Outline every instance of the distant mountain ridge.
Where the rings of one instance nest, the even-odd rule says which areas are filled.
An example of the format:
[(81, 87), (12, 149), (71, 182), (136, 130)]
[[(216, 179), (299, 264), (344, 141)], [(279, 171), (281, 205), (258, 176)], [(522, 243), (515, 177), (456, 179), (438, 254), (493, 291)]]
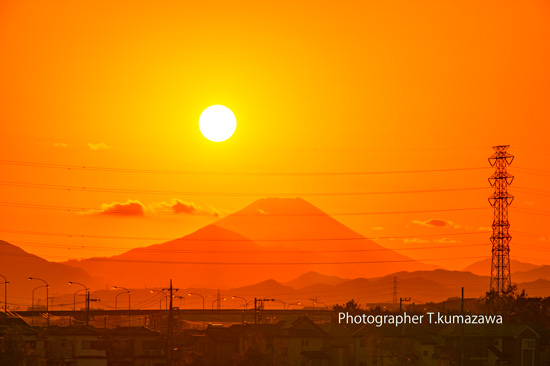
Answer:
[(338, 285), (348, 280), (335, 276), (327, 276), (314, 271), (310, 271), (301, 275), (297, 278), (284, 284), (297, 289), (303, 288), (309, 286), (321, 284), (326, 285)]
[[(37, 256), (29, 253), (17, 246), (4, 241), (0, 240), (0, 274), (4, 275), (9, 283), (9, 290), (8, 303), (13, 304), (9, 307), (16, 306), (23, 299), (30, 299), (32, 289), (43, 284), (41, 281), (32, 281), (28, 280), (29, 276), (43, 279), (52, 287), (56, 289), (55, 291), (68, 292), (74, 291), (74, 288), (68, 284), (68, 281), (80, 282), (85, 283), (89, 286), (101, 286), (101, 280), (93, 278), (84, 270), (60, 263), (51, 262)], [(45, 302), (45, 296), (42, 296), (37, 290), (37, 301)], [(3, 303), (3, 291), (1, 291), (2, 295), (0, 297)]]
[(321, 271), (327, 275), (341, 277), (378, 276), (401, 270), (419, 270), (437, 268), (417, 261), (379, 245), (348, 228), (316, 207), (301, 198), (265, 198), (256, 201), (242, 209), (179, 239), (142, 248), (133, 249), (120, 255), (106, 258), (96, 258), (67, 262), (67, 264), (84, 269), (92, 274), (101, 273), (102, 277), (114, 279), (129, 286), (137, 286), (164, 284), (170, 277), (184, 285), (205, 286), (224, 288), (247, 285), (272, 278), (284, 283), (308, 271)]
[[(240, 296), (250, 301), (255, 297), (273, 298), (278, 302), (268, 306), (313, 306), (315, 302), (328, 304), (343, 303), (353, 298), (363, 305), (393, 302), (393, 284), (397, 283), (397, 297), (410, 297), (414, 303), (442, 301), (459, 296), (461, 287), (465, 288), (466, 298), (484, 297), (489, 287), (489, 276), (479, 276), (470, 272), (437, 269), (420, 271), (400, 271), (379, 277), (346, 279), (313, 271), (301, 273), (285, 283), (269, 278), (263, 281), (258, 275), (248, 279), (253, 283), (245, 285), (221, 287), (225, 308), (245, 305)], [(24, 308), (30, 304), (30, 295), (33, 288), (40, 286), (40, 282), (27, 280), (29, 276), (42, 278), (50, 284), (50, 294), (57, 299), (55, 303), (72, 304), (75, 287), (68, 285), (68, 280), (83, 283), (91, 287), (102, 300), (102, 306), (112, 306), (116, 290), (96, 290), (105, 286), (105, 281), (92, 277), (81, 269), (58, 263), (49, 262), (4, 241), (0, 241), (0, 265), (3, 273), (10, 281), (9, 296), (16, 299), (9, 301), (12, 310), (16, 306)], [(128, 268), (123, 265), (127, 260), (144, 255), (154, 257), (172, 249), (171, 255), (186, 255), (188, 251), (198, 251), (202, 254), (201, 239), (206, 234), (210, 240), (216, 236), (227, 241), (217, 241), (212, 245), (218, 245), (220, 249), (227, 249), (227, 242), (237, 243), (232, 253), (218, 253), (223, 258), (238, 255), (244, 250), (255, 250), (257, 245), (238, 234), (211, 225), (193, 235), (168, 242), (163, 252), (157, 253), (149, 247), (135, 249), (106, 261), (89, 259), (86, 265), (107, 264), (103, 269), (112, 270), (109, 266), (121, 266), (123, 270)], [(529, 296), (547, 297), (550, 280), (540, 277), (548, 275), (549, 266), (541, 266), (529, 271), (515, 274), (513, 278), (520, 291), (525, 290)], [(148, 287), (121, 283), (132, 290), (132, 299), (157, 307), (159, 298), (153, 298)], [(176, 282), (182, 293), (194, 292), (215, 297), (219, 286), (202, 287), (182, 286), (178, 278)], [(130, 274), (145, 280), (151, 273), (145, 264), (138, 264), (141, 271)], [(188, 298), (182, 306), (198, 308), (202, 303), (199, 298)], [(36, 291), (36, 304), (44, 304), (46, 294)], [(226, 272), (215, 272), (215, 278), (231, 274), (235, 267), (229, 266)], [(179, 265), (163, 265), (171, 276), (173, 271)], [(186, 241), (186, 249), (181, 249), (180, 240)], [(115, 278), (118, 285), (125, 279)], [(265, 272), (266, 277), (274, 272)], [(288, 256), (284, 250), (281, 255)], [(167, 282), (159, 288), (167, 286)]]
[[(476, 262), (464, 268), (463, 271), (468, 271), (474, 273), (478, 275), (482, 275), (486, 276), (490, 275), (491, 261), (490, 257)], [(524, 272), (532, 270), (541, 266), (511, 259), (510, 264), (512, 275), (516, 272)]]

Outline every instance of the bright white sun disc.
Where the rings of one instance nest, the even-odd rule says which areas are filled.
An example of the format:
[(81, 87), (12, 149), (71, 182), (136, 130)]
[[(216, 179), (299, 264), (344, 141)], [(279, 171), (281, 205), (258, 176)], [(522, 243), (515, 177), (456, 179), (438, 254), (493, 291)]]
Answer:
[(233, 135), (236, 129), (236, 117), (230, 109), (222, 105), (212, 105), (204, 110), (201, 114), (199, 120), (199, 128), (204, 137), (211, 141), (216, 142), (225, 141)]

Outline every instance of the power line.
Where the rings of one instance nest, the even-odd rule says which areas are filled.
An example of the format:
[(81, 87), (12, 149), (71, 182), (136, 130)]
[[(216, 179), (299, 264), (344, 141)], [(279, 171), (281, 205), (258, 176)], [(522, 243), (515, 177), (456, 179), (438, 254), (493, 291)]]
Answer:
[(532, 168), (518, 167), (517, 166), (511, 169), (512, 171), (516, 170), (527, 174), (542, 176), (550, 176), (550, 172), (549, 170), (535, 169)]
[(545, 247), (528, 244), (519, 244), (515, 243), (515, 245), (529, 249), (530, 248), (536, 249), (537, 251), (550, 252), (550, 248), (549, 247)]
[(189, 171), (167, 170), (141, 169), (117, 168), (90, 166), (43, 163), (8, 160), (0, 160), (0, 164), (7, 165), (44, 168), (91, 171), (107, 172), (161, 174), (198, 175), (228, 175), (251, 176), (333, 176), (356, 175), (371, 175), (394, 174), (431, 173), (479, 170), (484, 170), (489, 169), (486, 167), (447, 168), (437, 169), (407, 170), (385, 171), (369, 171), (347, 172), (275, 172), (271, 173), (267, 172), (211, 172)]
[[(257, 242), (292, 242), (315, 241), (333, 241), (356, 240), (377, 240), (410, 238), (433, 237), (484, 234), (489, 233), (489, 231), (474, 231), (472, 232), (446, 233), (442, 234), (408, 235), (399, 236), (359, 237), (322, 238), (301, 238), (267, 239), (263, 238), (257, 239), (251, 239), (247, 238), (239, 239), (226, 239), (208, 238), (186, 239), (184, 240), (195, 241), (211, 241), (234, 242), (249, 240)], [(173, 238), (141, 237), (121, 236), (77, 234), (56, 233), (7, 229), (0, 229), (0, 232), (19, 234), (24, 234), (44, 236), (50, 236), (74, 238), (83, 239), (83, 238), (92, 239), (114, 239), (137, 240), (162, 240), (166, 241), (175, 239)]]
[(111, 251), (132, 250), (132, 252), (138, 252), (187, 254), (206, 254), (211, 253), (215, 254), (222, 253), (283, 253), (343, 253), (366, 252), (389, 251), (426, 250), (470, 247), (487, 246), (487, 243), (479, 244), (457, 244), (451, 243), (448, 245), (412, 247), (390, 248), (337, 250), (210, 250), (206, 249), (202, 250), (183, 250), (160, 249), (136, 248), (108, 247), (86, 246), (71, 246), (56, 244), (25, 242), (11, 241), (10, 244), (16, 244), (23, 247), (40, 247), (51, 248), (85, 250)]
[[(439, 261), (450, 260), (477, 259), (482, 259), (489, 258), (486, 256), (474, 256), (470, 257), (437, 258), (421, 259), (386, 260), (372, 261), (351, 261), (329, 262), (222, 262), (190, 261), (168, 261), (146, 260), (131, 259), (109, 258), (90, 258), (85, 260), (89, 262), (106, 262), (129, 263), (154, 264), (166, 264), (189, 265), (235, 265), (239, 266), (254, 265), (337, 265), (371, 264), (395, 263)], [(0, 255), (20, 257), (23, 256), (35, 256), (27, 253), (0, 252)]]
[(543, 190), (530, 188), (516, 187), (514, 187), (513, 191), (518, 191), (518, 192), (530, 194), (534, 195), (545, 196), (550, 196), (550, 191)]
[(531, 233), (519, 231), (512, 230), (514, 231), (511, 231), (512, 234), (517, 235), (531, 237), (537, 238), (546, 237), (550, 237), (550, 234), (541, 234)]
[[(170, 212), (166, 212), (151, 210), (144, 210), (137, 212), (130, 212), (123, 210), (117, 209), (106, 211), (104, 209), (92, 208), (85, 208), (62, 206), (18, 203), (6, 202), (0, 202), (0, 206), (21, 208), (47, 210), (63, 211), (81, 213), (95, 213), (121, 215), (141, 215), (145, 214), (166, 215), (195, 216), (222, 216), (217, 213), (195, 212), (186, 213)], [(477, 207), (473, 208), (460, 208), (444, 209), (422, 210), (394, 211), (370, 212), (364, 212), (320, 213), (267, 213), (264, 215), (273, 216), (353, 216), (374, 215), (397, 214), (425, 213), (444, 212), (470, 211), (477, 210), (487, 210), (489, 207)], [(260, 213), (237, 213), (226, 214), (226, 215), (237, 216), (258, 216)]]
[(77, 234), (68, 234), (45, 232), (32, 231), (18, 230), (4, 229), (0, 229), (0, 232), (16, 234), (24, 234), (46, 236), (64, 237), (75, 238), (100, 239), (113, 239), (136, 240), (173, 240), (173, 238), (146, 237), (119, 236), (100, 235), (96, 235), (90, 234), (91, 235)]
[(540, 262), (542, 261), (544, 265), (546, 265), (550, 264), (547, 260), (539, 258), (533, 258), (517, 256), (514, 256), (514, 258), (530, 260), (531, 261), (535, 261)]
[(538, 210), (532, 210), (521, 208), (514, 208), (513, 212), (514, 211), (518, 211), (517, 212), (530, 214), (534, 215), (545, 216), (550, 216), (550, 211)]
[(249, 192), (232, 193), (214, 192), (190, 192), (154, 190), (137, 190), (75, 186), (54, 185), (31, 183), (0, 181), (0, 185), (25, 188), (32, 188), (43, 189), (60, 190), (72, 192), (93, 192), (114, 193), (137, 194), (167, 195), (190, 196), (291, 196), (295, 197), (302, 196), (351, 196), (374, 195), (397, 194), (427, 193), (448, 192), (482, 190), (486, 190), (490, 187), (480, 187), (458, 188), (421, 190), (389, 191), (353, 192), (344, 192), (312, 193), (307, 192), (295, 193), (281, 192), (273, 193), (259, 192), (255, 193)]

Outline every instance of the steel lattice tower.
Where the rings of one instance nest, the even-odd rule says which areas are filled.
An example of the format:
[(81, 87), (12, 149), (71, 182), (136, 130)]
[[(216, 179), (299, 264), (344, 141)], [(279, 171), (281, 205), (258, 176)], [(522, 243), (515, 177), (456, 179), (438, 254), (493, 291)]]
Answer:
[(494, 146), (495, 153), (488, 159), (491, 166), (495, 167), (495, 171), (489, 179), (489, 183), (494, 188), (494, 192), (489, 198), (489, 202), (494, 209), (494, 217), (492, 226), (493, 232), (491, 237), (492, 253), (490, 290), (495, 292), (499, 296), (508, 291), (511, 286), (511, 278), (509, 254), (510, 249), (509, 245), (512, 238), (509, 233), (508, 208), (512, 203), (514, 197), (507, 191), (507, 187), (512, 184), (514, 176), (507, 172), (506, 167), (512, 163), (514, 156), (507, 152), (509, 145), (502, 145), (500, 146)]

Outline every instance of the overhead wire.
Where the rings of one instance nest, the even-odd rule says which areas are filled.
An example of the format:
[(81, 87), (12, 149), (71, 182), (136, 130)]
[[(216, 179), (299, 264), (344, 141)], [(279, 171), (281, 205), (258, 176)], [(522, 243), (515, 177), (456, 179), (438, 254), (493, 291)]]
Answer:
[(490, 189), (492, 187), (478, 187), (456, 188), (394, 191), (376, 191), (354, 192), (321, 192), (317, 193), (305, 192), (236, 192), (230, 193), (220, 192), (178, 191), (125, 189), (111, 188), (105, 188), (78, 186), (52, 185), (48, 184), (30, 183), (6, 181), (0, 181), (0, 186), (5, 186), (29, 188), (57, 190), (72, 192), (90, 192), (113, 193), (162, 195), (189, 196), (252, 196), (256, 197), (263, 196), (295, 197), (318, 196), (354, 196), (371, 195), (404, 194), (431, 193), (482, 190)]
[[(107, 262), (130, 263), (153, 264), (167, 264), (190, 265), (235, 265), (239, 266), (252, 265), (263, 265), (267, 266), (276, 265), (329, 265), (352, 264), (367, 264), (390, 263), (420, 262), (446, 260), (476, 259), (485, 258), (489, 258), (485, 256), (473, 256), (469, 257), (440, 258), (418, 259), (388, 260), (362, 261), (342, 261), (338, 262), (334, 261), (326, 262), (232, 262), (228, 261), (224, 262), (211, 261), (172, 261), (156, 260), (134, 259), (110, 258), (100, 258), (96, 257), (87, 259), (88, 262)], [(35, 256), (31, 254), (27, 253), (0, 252), (0, 255), (9, 256), (14, 256), (18, 257), (23, 256)]]
[(453, 168), (428, 169), (412, 170), (378, 171), (331, 172), (215, 172), (193, 171), (166, 170), (146, 169), (117, 168), (92, 166), (44, 163), (10, 160), (1, 159), (0, 164), (7, 165), (31, 167), (46, 168), (69, 170), (77, 170), (107, 172), (134, 173), (165, 174), (196, 175), (227, 175), (250, 176), (332, 176), (355, 175), (407, 174), (422, 173), (452, 172), (457, 171), (486, 170), (491, 167), (475, 167)]
[[(491, 233), (487, 231), (478, 230), (476, 231), (465, 232), (411, 235), (386, 236), (366, 237), (362, 236), (358, 237), (306, 238), (281, 238), (277, 239), (269, 238), (249, 238), (237, 239), (215, 238), (202, 238), (188, 239), (194, 241), (211, 241), (234, 242), (239, 242), (245, 240), (249, 240), (257, 242), (287, 242), (322, 241), (364, 240), (377, 240), (410, 238), (450, 236), (471, 235)], [(72, 234), (34, 231), (7, 229), (0, 228), (0, 232), (19, 234), (25, 234), (43, 236), (53, 236), (80, 239), (113, 239), (136, 240), (174, 240), (174, 238), (169, 238), (125, 236), (100, 235), (90, 234)]]
[[(360, 252), (395, 251), (423, 250), (457, 248), (482, 246), (491, 245), (486, 243), (480, 244), (457, 244), (451, 241), (450, 245), (444, 245), (412, 247), (385, 248), (367, 249), (348, 249), (326, 250), (278, 250), (274, 249), (256, 250), (214, 250), (204, 249), (200, 250), (196, 249), (163, 249), (143, 247), (144, 248), (132, 248), (132, 253), (160, 253), (183, 254), (205, 254), (210, 253), (214, 254), (225, 253), (279, 253), (349, 253)], [(58, 244), (52, 244), (28, 242), (11, 241), (10, 244), (16, 244), (22, 247), (40, 247), (66, 249), (78, 249), (105, 251), (114, 251), (129, 250), (129, 248), (121, 247), (112, 247), (80, 246), (70, 246)], [(191, 242), (194, 240), (188, 240)]]
[(99, 208), (85, 208), (62, 206), (17, 203), (7, 202), (0, 202), (0, 206), (33, 209), (39, 209), (71, 212), (80, 213), (95, 213), (117, 215), (141, 215), (145, 214), (164, 215), (195, 216), (237, 216), (257, 216), (264, 215), (272, 217), (287, 216), (343, 216), (383, 215), (390, 214), (434, 213), (437, 212), (456, 212), (463, 211), (486, 210), (491, 207), (454, 208), (448, 209), (413, 210), (401, 211), (358, 212), (314, 213), (243, 213), (238, 212), (234, 213), (223, 214), (216, 212), (209, 213), (203, 212), (188, 212), (190, 213), (167, 212), (151, 210), (142, 210), (138, 212), (133, 212), (120, 209), (111, 209), (107, 210)]

